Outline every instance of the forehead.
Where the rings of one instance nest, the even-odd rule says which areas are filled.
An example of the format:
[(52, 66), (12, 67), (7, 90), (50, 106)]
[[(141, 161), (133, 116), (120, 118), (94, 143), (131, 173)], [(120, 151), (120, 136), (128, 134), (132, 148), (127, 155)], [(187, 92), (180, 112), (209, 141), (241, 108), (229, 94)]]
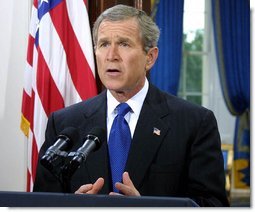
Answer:
[(133, 18), (131, 18), (126, 20), (116, 21), (104, 20), (100, 25), (98, 31), (98, 39), (100, 39), (100, 37), (117, 36), (126, 36), (140, 38), (140, 32), (137, 20)]

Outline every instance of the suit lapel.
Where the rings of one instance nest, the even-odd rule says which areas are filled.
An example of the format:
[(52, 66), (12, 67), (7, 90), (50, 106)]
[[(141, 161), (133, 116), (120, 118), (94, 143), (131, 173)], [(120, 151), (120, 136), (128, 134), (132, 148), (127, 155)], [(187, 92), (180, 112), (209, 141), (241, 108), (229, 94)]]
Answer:
[(154, 157), (158, 150), (166, 134), (169, 130), (169, 126), (162, 121), (162, 117), (168, 115), (168, 109), (166, 103), (162, 99), (160, 93), (158, 93), (156, 88), (150, 86), (150, 88), (143, 105), (141, 112), (134, 134), (127, 163), (126, 169), (129, 173), (132, 180), (136, 188), (139, 188), (148, 168), (152, 162)]
[(109, 182), (108, 159), (107, 138), (106, 115), (106, 96), (104, 91), (89, 104), (89, 109), (88, 107), (84, 108), (84, 115), (86, 120), (84, 123), (84, 128), (86, 129), (88, 125), (91, 128), (96, 127), (100, 127), (106, 130), (105, 138), (101, 147), (96, 151), (91, 153), (88, 157), (85, 166), (86, 164), (87, 171), (89, 174), (90, 179), (93, 184), (99, 177), (103, 177), (105, 180), (105, 184), (102, 190), (101, 189), (101, 193), (108, 193), (109, 191)]

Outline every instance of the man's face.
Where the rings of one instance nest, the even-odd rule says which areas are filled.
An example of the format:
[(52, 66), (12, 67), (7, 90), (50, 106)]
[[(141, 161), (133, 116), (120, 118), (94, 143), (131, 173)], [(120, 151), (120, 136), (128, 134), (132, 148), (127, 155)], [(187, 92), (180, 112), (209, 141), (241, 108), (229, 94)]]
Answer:
[(99, 76), (104, 86), (112, 92), (128, 93), (132, 96), (136, 94), (144, 85), (146, 75), (148, 58), (147, 54), (144, 52), (143, 48), (139, 29), (137, 23), (135, 19), (132, 18), (124, 21), (117, 21), (113, 22), (107, 21), (103, 21), (100, 25), (98, 31), (98, 37), (95, 51), (98, 70)]

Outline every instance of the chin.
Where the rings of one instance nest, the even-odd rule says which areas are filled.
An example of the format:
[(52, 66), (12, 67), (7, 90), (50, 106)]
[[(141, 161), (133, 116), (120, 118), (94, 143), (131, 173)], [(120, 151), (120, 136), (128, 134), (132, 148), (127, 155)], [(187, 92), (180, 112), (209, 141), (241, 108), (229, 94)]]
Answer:
[(109, 90), (117, 92), (121, 92), (123, 90), (123, 86), (119, 86), (115, 84), (105, 84), (105, 87)]

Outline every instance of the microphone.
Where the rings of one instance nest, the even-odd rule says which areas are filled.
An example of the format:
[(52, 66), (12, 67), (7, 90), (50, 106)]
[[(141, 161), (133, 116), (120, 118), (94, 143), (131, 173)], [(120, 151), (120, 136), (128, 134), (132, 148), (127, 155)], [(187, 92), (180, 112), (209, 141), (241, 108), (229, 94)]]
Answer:
[(62, 151), (71, 149), (75, 140), (77, 140), (79, 136), (79, 133), (77, 129), (73, 127), (68, 127), (61, 131), (60, 135), (57, 136), (57, 139), (54, 145), (50, 146), (43, 157), (42, 157), (40, 161), (43, 166), (48, 169), (51, 170), (53, 169), (53, 165), (52, 162), (56, 159), (56, 155), (59, 155), (61, 152)]
[(95, 129), (94, 127), (86, 137), (86, 139), (83, 145), (78, 149), (74, 155), (73, 159), (70, 161), (69, 172), (69, 176), (70, 176), (79, 168), (83, 161), (85, 161), (88, 155), (93, 151), (94, 151), (98, 150), (101, 146), (103, 142), (106, 132), (103, 128), (100, 128), (96, 127)]

